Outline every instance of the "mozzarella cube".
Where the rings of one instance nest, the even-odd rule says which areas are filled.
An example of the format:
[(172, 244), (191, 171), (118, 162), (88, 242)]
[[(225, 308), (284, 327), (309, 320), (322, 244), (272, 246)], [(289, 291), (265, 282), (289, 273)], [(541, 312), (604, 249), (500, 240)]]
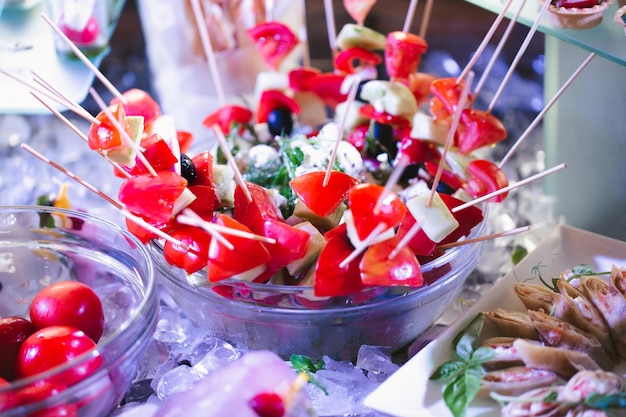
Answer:
[(405, 203), (408, 209), (427, 236), (434, 242), (440, 242), (460, 225), (443, 201), (437, 192), (435, 192), (430, 205), (427, 205), (430, 193), (430, 191), (416, 195)]

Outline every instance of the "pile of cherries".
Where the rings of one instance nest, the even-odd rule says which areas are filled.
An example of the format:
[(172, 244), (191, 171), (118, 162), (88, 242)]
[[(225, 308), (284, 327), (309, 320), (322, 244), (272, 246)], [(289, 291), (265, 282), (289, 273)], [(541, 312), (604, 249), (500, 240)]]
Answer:
[[(15, 407), (23, 406), (41, 401), (58, 394), (69, 387), (81, 381), (98, 370), (103, 365), (103, 359), (97, 352), (97, 343), (104, 332), (105, 318), (101, 300), (91, 287), (79, 282), (68, 280), (54, 283), (41, 290), (32, 300), (29, 311), (29, 318), (10, 316), (0, 318), (0, 413)], [(13, 382), (38, 375), (58, 366), (74, 361), (85, 353), (89, 357), (60, 372), (44, 374), (34, 382), (24, 386), (20, 385), (16, 390), (2, 390)], [(73, 416), (77, 415), (78, 404), (64, 404), (36, 412), (36, 417)]]

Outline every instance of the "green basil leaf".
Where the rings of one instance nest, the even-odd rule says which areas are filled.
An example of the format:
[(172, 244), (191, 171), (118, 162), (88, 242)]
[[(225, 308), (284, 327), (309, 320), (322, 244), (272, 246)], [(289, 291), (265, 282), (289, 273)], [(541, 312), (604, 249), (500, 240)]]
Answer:
[(468, 327), (458, 334), (453, 342), (455, 347), (455, 355), (462, 360), (469, 361), (474, 350), (477, 341), (482, 331), (484, 321), (484, 317), (483, 313), (479, 313), (468, 326)]
[(470, 358), (472, 364), (480, 364), (495, 357), (496, 353), (494, 349), (489, 347), (483, 346), (475, 350), (471, 355), (471, 360)]
[(480, 386), (480, 381), (482, 377), (482, 367), (479, 365), (467, 367), (464, 373), (459, 375), (449, 384), (445, 388), (443, 394), (444, 401), (454, 416), (455, 417), (465, 417), (469, 405), (478, 393)]
[(621, 392), (615, 394), (605, 395), (596, 393), (592, 393), (584, 399), (584, 404), (588, 405), (589, 407), (600, 410), (608, 410), (614, 408), (619, 408), (623, 409), (626, 408), (626, 393)]
[(466, 363), (462, 361), (456, 360), (451, 360), (446, 362), (437, 368), (430, 377), (430, 380), (443, 380), (448, 379), (454, 377), (465, 369)]

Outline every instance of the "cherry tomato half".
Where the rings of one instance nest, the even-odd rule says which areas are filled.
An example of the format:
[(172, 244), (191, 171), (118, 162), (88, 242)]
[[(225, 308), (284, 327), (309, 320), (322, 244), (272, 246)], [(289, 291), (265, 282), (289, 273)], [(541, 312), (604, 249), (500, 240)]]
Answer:
[(82, 282), (67, 280), (51, 284), (39, 292), (33, 299), (30, 306), (30, 317), (33, 324), (37, 329), (58, 325), (71, 326), (81, 330), (96, 343), (103, 334), (105, 321), (103, 307), (100, 299), (93, 289)]
[(9, 316), (0, 318), (0, 377), (9, 381), (14, 380), (14, 366), (17, 354), (22, 344), (36, 329), (30, 321), (22, 317)]

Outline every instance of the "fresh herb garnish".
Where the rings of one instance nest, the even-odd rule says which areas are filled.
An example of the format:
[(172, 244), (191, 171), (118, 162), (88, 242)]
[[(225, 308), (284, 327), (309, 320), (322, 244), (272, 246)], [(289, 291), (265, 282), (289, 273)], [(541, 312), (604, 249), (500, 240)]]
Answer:
[[(588, 264), (580, 264), (571, 268), (571, 273), (567, 275), (567, 281), (569, 282), (576, 279), (588, 276), (610, 275), (610, 271), (598, 272), (593, 270), (593, 266)], [(534, 275), (547, 287), (556, 292), (558, 292), (557, 282), (562, 278), (556, 277), (550, 278), (550, 283), (542, 276), (540, 268), (545, 265), (538, 264), (532, 268)]]
[(496, 354), (492, 348), (486, 347), (476, 347), (484, 324), (484, 315), (480, 312), (464, 331), (458, 333), (453, 342), (455, 359), (446, 362), (437, 368), (429, 379), (436, 381), (449, 381), (444, 385), (443, 398), (445, 403), (455, 417), (464, 417), (468, 407), (478, 393), (483, 373), (482, 364), (486, 361), (492, 359)]
[(626, 408), (626, 392), (622, 392), (611, 394), (590, 393), (581, 402), (562, 401), (558, 399), (558, 391), (550, 391), (547, 395), (535, 397), (515, 396), (507, 396), (493, 392), (489, 394), (493, 399), (501, 404), (505, 404), (511, 402), (534, 403), (551, 403), (564, 405), (571, 410), (579, 406), (596, 410), (607, 411)]
[(307, 356), (294, 354), (290, 356), (290, 360), (291, 364), (295, 371), (299, 373), (303, 373), (307, 374), (310, 383), (321, 389), (328, 396), (328, 390), (316, 380), (313, 375), (317, 371), (325, 368), (325, 363), (321, 360), (316, 362)]
[(516, 245), (513, 249), (512, 251), (511, 258), (513, 265), (517, 265), (528, 253), (528, 250), (524, 247), (520, 245)]

